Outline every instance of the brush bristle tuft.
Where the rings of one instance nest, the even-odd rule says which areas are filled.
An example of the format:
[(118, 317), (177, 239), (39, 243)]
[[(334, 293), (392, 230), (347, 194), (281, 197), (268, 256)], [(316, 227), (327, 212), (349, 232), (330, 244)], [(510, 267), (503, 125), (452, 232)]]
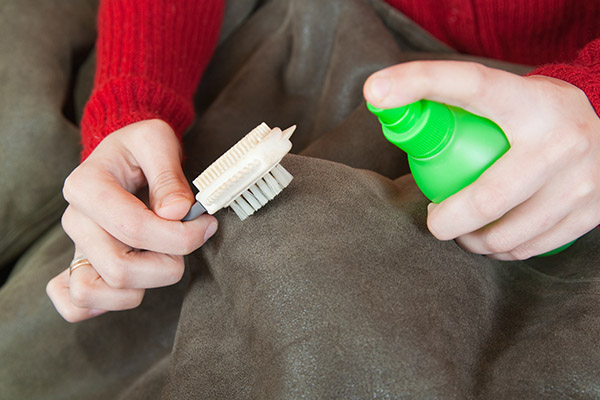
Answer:
[(249, 216), (266, 204), (281, 192), (292, 181), (293, 177), (282, 165), (278, 164), (231, 203), (230, 206), (240, 219), (244, 220)]

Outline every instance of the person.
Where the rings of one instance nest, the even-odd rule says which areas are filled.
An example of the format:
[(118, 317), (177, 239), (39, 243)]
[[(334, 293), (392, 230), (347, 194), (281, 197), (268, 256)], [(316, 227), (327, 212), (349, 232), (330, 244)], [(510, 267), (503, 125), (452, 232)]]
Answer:
[[(373, 73), (364, 84), (364, 97), (375, 106), (385, 108), (400, 106), (424, 98), (456, 105), (497, 122), (509, 139), (512, 149), (473, 184), (443, 202), (429, 205), (427, 223), (432, 234), (440, 240), (456, 240), (464, 250), (502, 260), (524, 259), (541, 254), (580, 237), (600, 223), (600, 117), (600, 4), (590, 0), (574, 7), (566, 0), (554, 0), (553, 5), (526, 1), (487, 0), (476, 4), (468, 1), (442, 5), (434, 1), (387, 0), (389, 4), (403, 12), (443, 42), (463, 53), (540, 66), (524, 77), (470, 62), (454, 61), (417, 61), (400, 64)], [(75, 244), (74, 264), (48, 283), (47, 292), (59, 313), (70, 322), (82, 321), (109, 311), (135, 308), (142, 300), (145, 289), (173, 284), (181, 278), (184, 268), (183, 256), (196, 250), (217, 231), (217, 219), (206, 214), (191, 222), (179, 222), (193, 202), (193, 194), (181, 169), (182, 153), (180, 138), (193, 119), (192, 95), (215, 47), (224, 7), (223, 0), (129, 3), (116, 0), (102, 0), (99, 7), (98, 56), (94, 88), (82, 120), (83, 161), (65, 181), (64, 194), (69, 204), (61, 223)], [(148, 205), (134, 195), (147, 184), (149, 193)], [(184, 31), (191, 40), (179, 40)]]

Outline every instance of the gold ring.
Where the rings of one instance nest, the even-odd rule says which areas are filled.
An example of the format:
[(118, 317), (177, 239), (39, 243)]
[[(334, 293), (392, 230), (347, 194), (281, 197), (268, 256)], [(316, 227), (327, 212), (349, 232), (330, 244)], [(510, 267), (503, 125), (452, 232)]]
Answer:
[(91, 264), (87, 258), (81, 257), (83, 258), (78, 258), (73, 260), (70, 265), (69, 268), (69, 276), (71, 276), (72, 272), (76, 269), (82, 266), (88, 265), (91, 266)]

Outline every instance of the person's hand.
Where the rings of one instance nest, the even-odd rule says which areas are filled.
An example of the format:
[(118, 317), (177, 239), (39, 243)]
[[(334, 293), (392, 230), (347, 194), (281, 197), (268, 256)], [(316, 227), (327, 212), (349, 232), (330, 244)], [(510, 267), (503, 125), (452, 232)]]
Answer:
[[(169, 125), (159, 120), (146, 120), (129, 125), (113, 133), (103, 140), (86, 160), (77, 167), (65, 181), (63, 194), (69, 204), (62, 218), (63, 228), (75, 244), (75, 259), (86, 257), (90, 263), (73, 270), (71, 276), (68, 269), (51, 280), (47, 286), (47, 293), (58, 311), (67, 321), (74, 322), (87, 319), (111, 310), (123, 310), (137, 307), (141, 302), (146, 288), (159, 287), (174, 284), (180, 280), (184, 272), (183, 256), (199, 248), (217, 229), (217, 219), (206, 214), (192, 221), (180, 222), (194, 201), (194, 197), (181, 168), (181, 151), (179, 142)], [(148, 206), (134, 194), (148, 186)]]
[(474, 63), (450, 61), (427, 61), (401, 64), (376, 72), (367, 79), (364, 86), (365, 99), (378, 108), (398, 107), (424, 98), (461, 107), (471, 112), (493, 120), (504, 130), (512, 148), (485, 172), (477, 181), (439, 204), (431, 204), (428, 209), (428, 228), (440, 240), (456, 239), (460, 246), (469, 251), (505, 260), (524, 259), (553, 250), (585, 234), (600, 223), (600, 120), (583, 91), (563, 81), (543, 76), (523, 77)]

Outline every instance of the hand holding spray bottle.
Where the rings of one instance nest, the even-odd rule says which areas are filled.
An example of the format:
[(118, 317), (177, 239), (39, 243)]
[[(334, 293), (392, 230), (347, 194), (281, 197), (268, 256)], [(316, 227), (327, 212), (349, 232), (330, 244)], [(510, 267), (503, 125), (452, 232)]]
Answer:
[[(410, 168), (417, 185), (428, 199), (435, 203), (439, 203), (472, 183), (511, 147), (502, 129), (491, 120), (470, 113), (460, 108), (424, 99), (404, 106), (390, 109), (379, 109), (367, 103), (368, 109), (377, 116), (382, 126), (384, 136), (392, 143), (407, 153)], [(573, 241), (540, 256), (552, 255), (562, 251), (575, 242)]]

